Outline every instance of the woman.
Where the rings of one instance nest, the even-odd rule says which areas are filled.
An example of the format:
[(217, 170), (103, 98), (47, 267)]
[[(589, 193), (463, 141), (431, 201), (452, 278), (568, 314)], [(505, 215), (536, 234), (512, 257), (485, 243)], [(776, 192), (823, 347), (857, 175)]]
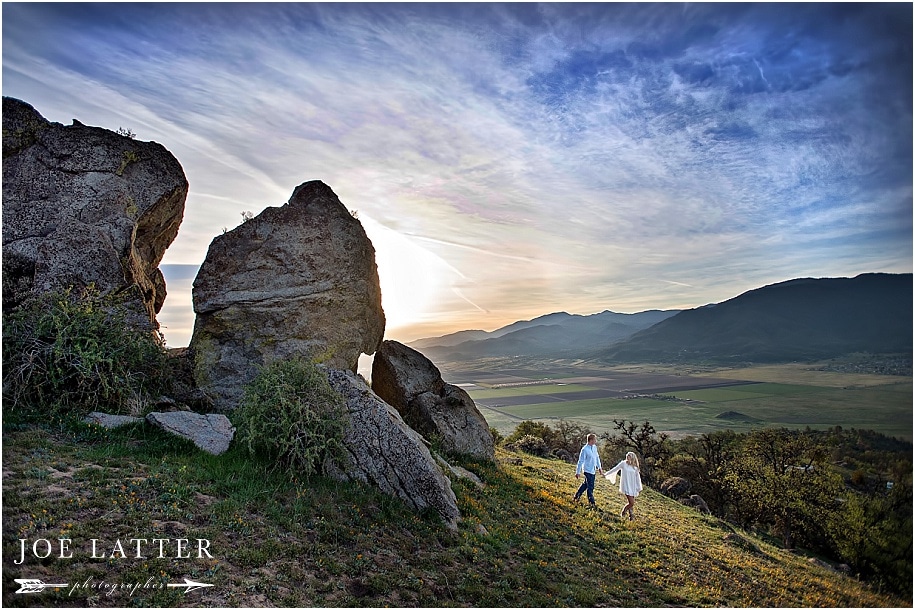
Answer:
[(612, 469), (606, 472), (605, 476), (611, 483), (615, 483), (617, 473), (620, 473), (620, 481), (619, 490), (626, 496), (628, 504), (621, 510), (621, 517), (625, 516), (628, 510), (630, 520), (634, 520), (633, 510), (635, 497), (637, 497), (642, 489), (642, 484), (640, 476), (638, 459), (635, 453), (630, 451), (626, 455), (624, 460), (620, 462)]

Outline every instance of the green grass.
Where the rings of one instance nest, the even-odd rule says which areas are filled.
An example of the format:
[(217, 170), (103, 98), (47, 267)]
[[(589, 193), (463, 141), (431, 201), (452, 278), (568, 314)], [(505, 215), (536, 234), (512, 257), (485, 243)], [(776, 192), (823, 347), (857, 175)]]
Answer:
[[(553, 401), (480, 410), (491, 425), (507, 436), (521, 419), (548, 421), (566, 419), (581, 423), (598, 433), (614, 430), (613, 419), (649, 420), (659, 430), (676, 437), (706, 433), (722, 429), (741, 431), (762, 427), (775, 427), (824, 429), (838, 425), (848, 428), (868, 429), (912, 441), (912, 378), (815, 371), (793, 364), (728, 371), (717, 370), (707, 373), (715, 377), (727, 377), (761, 382), (747, 385), (705, 389), (671, 391), (664, 394), (691, 402), (666, 401), (650, 399), (593, 399), (573, 401)], [(752, 423), (720, 419), (716, 416), (728, 411), (736, 411), (756, 420)], [(536, 386), (525, 386), (518, 395), (537, 395)], [(793, 383), (777, 381), (780, 370)], [(470, 395), (475, 398), (491, 398), (473, 390)]]
[[(625, 419), (639, 421), (650, 420), (659, 431), (668, 431), (677, 436), (735, 426), (731, 421), (715, 420), (715, 416), (725, 410), (718, 405), (696, 404), (640, 398), (636, 399), (595, 399), (505, 407), (498, 410), (519, 418), (549, 421), (563, 419), (581, 423), (597, 434), (614, 430), (613, 419)], [(480, 410), (492, 425), (507, 435), (517, 424), (519, 420), (504, 418), (501, 422), (495, 418), (490, 419), (493, 409)]]
[(472, 390), (472, 396), (476, 399), (484, 400), (488, 399), (521, 396), (538, 395), (559, 394), (573, 392), (592, 390), (597, 389), (586, 385), (574, 384), (567, 384), (563, 385), (551, 384), (538, 384), (534, 385), (502, 388), (494, 389)]
[[(803, 556), (783, 551), (713, 518), (704, 516), (648, 489), (638, 498), (634, 523), (616, 516), (624, 501), (613, 486), (599, 479), (596, 494), (601, 511), (591, 511), (570, 501), (577, 484), (572, 465), (522, 455), (522, 465), (462, 463), (483, 478), (485, 488), (458, 479), (452, 483), (463, 517), (456, 533), (450, 531), (434, 517), (412, 513), (401, 502), (360, 485), (344, 485), (318, 477), (306, 480), (264, 466), (235, 449), (215, 458), (143, 425), (112, 433), (90, 427), (51, 430), (19, 425), (4, 430), (3, 549), (6, 557), (18, 557), (18, 539), (71, 537), (76, 548), (83, 540), (165, 536), (209, 539), (214, 559), (91, 560), (87, 558), (31, 560), (22, 568), (4, 562), (3, 601), (5, 606), (270, 606), (488, 606), (814, 606), (847, 607), (908, 605), (911, 601), (878, 594), (855, 580), (808, 563)], [(185, 578), (215, 584), (213, 588), (184, 594), (173, 589), (138, 591), (131, 597), (87, 591), (15, 595), (14, 577), (65, 583), (95, 581), (175, 583)], [(499, 449), (499, 458), (517, 458)]]

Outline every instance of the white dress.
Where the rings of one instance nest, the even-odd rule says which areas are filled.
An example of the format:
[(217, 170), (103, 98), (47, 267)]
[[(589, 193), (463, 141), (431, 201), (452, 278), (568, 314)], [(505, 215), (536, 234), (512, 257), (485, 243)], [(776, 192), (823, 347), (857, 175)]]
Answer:
[(616, 474), (620, 472), (620, 478), (619, 491), (628, 496), (637, 497), (642, 489), (642, 485), (639, 470), (629, 465), (624, 459), (612, 469), (605, 473), (605, 477), (613, 484), (616, 480)]

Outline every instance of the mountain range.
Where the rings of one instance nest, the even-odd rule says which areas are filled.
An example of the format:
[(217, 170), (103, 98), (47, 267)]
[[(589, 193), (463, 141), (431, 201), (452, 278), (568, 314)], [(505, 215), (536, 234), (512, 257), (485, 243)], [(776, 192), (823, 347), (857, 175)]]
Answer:
[(585, 316), (559, 312), (511, 324), (494, 331), (470, 330), (411, 342), (410, 346), (436, 361), (458, 361), (510, 356), (584, 359), (611, 363), (634, 362), (728, 362), (745, 361), (772, 362), (829, 358), (856, 352), (912, 354), (913, 274), (869, 273), (850, 278), (801, 278), (761, 287), (723, 302), (686, 310), (652, 310), (628, 315), (609, 311)]
[(478, 330), (462, 331), (441, 337), (421, 339), (409, 345), (420, 351), (433, 360), (459, 361), (491, 357), (520, 356), (542, 356), (560, 358), (576, 358), (583, 352), (598, 350), (612, 343), (626, 338), (678, 313), (678, 310), (663, 311), (653, 310), (634, 314), (617, 313), (610, 311), (589, 315), (579, 315), (563, 312), (551, 313), (528, 321), (519, 321), (491, 332)]

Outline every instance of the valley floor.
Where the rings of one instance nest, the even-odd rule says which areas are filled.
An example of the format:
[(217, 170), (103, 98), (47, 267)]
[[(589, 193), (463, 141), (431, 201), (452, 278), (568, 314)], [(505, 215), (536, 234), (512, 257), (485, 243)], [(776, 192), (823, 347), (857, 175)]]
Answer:
[(597, 367), (589, 363), (512, 361), (504, 359), (441, 366), (445, 379), (466, 389), (491, 425), (506, 435), (521, 421), (530, 419), (548, 422), (563, 419), (579, 423), (598, 433), (613, 430), (613, 419), (651, 422), (657, 430), (668, 433), (672, 438), (705, 433), (725, 428), (741, 431), (762, 427), (810, 428), (823, 429), (837, 426), (870, 430), (912, 441), (912, 377), (829, 370), (829, 363), (771, 365), (732, 369), (690, 366), (644, 365)]

